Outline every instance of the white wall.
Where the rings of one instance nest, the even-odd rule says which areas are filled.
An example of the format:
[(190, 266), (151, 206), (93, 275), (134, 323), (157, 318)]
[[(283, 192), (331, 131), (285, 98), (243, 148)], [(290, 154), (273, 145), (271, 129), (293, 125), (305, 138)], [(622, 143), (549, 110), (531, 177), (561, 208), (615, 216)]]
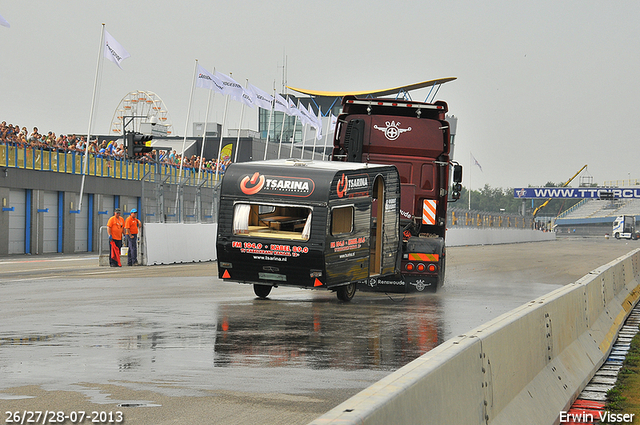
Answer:
[(190, 262), (213, 261), (217, 259), (216, 246), (217, 224), (193, 224), (171, 223), (146, 223), (143, 232), (145, 252), (143, 262), (146, 265), (181, 263)]
[(491, 229), (481, 228), (474, 228), (457, 227), (447, 229), (446, 238), (446, 246), (484, 245), (529, 242), (555, 240), (556, 236), (554, 232), (544, 232), (537, 230), (526, 229), (496, 228)]

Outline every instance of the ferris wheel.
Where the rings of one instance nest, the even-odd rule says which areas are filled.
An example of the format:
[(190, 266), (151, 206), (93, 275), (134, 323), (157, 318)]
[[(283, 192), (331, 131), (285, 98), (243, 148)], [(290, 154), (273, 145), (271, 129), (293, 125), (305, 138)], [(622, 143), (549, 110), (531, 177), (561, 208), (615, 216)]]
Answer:
[(165, 126), (167, 135), (173, 135), (173, 126), (168, 116), (167, 109), (160, 97), (153, 92), (145, 91), (132, 91), (123, 97), (115, 111), (112, 120), (110, 128), (110, 134), (122, 135), (123, 131), (123, 117), (135, 116), (144, 118), (131, 120), (131, 124), (127, 120), (127, 131), (134, 131), (139, 132), (141, 123), (148, 123), (152, 116), (157, 118), (157, 124)]

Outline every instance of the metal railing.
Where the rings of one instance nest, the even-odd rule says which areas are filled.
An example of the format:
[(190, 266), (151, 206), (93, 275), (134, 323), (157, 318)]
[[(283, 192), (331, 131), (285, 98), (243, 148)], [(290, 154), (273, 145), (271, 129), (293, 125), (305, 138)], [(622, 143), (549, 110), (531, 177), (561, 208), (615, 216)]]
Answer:
[[(11, 168), (17, 168), (30, 170), (45, 171), (83, 175), (85, 152), (75, 151), (65, 151), (53, 148), (48, 148), (28, 146), (22, 146), (7, 142), (0, 142), (0, 166)], [(176, 184), (179, 179), (198, 179), (199, 170), (191, 167), (183, 167), (182, 174), (180, 174), (179, 166), (171, 164), (142, 162), (131, 161), (123, 158), (115, 158), (99, 154), (89, 154), (89, 161), (87, 165), (87, 176), (105, 177), (132, 180), (141, 180), (150, 172), (164, 176)], [(199, 184), (212, 189), (221, 176), (216, 176), (215, 171), (203, 168)]]
[(210, 185), (208, 180), (197, 179), (197, 174), (188, 176), (178, 180), (169, 175), (163, 175), (158, 173), (148, 172), (142, 180), (142, 199), (143, 205), (142, 209), (144, 216), (143, 221), (149, 223), (215, 223), (217, 219), (219, 199), (219, 184)]
[(448, 211), (448, 227), (465, 227), (488, 228), (509, 228), (532, 229), (536, 227), (532, 216), (525, 217), (517, 214), (495, 213), (451, 208)]

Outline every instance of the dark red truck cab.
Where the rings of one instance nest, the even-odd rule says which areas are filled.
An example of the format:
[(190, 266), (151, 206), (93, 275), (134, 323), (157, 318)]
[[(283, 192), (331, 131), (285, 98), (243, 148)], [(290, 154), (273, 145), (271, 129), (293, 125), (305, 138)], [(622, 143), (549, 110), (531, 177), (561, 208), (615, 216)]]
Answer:
[[(447, 220), (447, 202), (459, 198), (463, 168), (450, 160), (451, 138), (450, 126), (446, 119), (447, 106), (445, 102), (426, 103), (389, 99), (361, 99), (347, 95), (343, 100), (343, 112), (338, 118), (332, 155), (332, 161), (353, 162), (375, 164), (394, 164), (400, 174), (401, 190), (400, 224), (403, 241), (399, 273), (389, 278), (370, 277), (365, 284), (371, 289), (392, 292), (405, 292), (422, 291), (426, 289), (435, 290), (443, 284), (446, 258), (445, 244)], [(454, 185), (450, 191), (450, 175), (453, 165)]]

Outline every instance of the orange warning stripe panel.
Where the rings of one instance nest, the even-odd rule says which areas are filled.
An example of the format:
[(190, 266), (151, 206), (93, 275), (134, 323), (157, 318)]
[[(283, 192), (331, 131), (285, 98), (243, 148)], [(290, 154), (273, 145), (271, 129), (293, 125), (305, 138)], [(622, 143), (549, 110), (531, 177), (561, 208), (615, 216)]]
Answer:
[(435, 262), (439, 261), (439, 256), (438, 254), (416, 253), (409, 253), (408, 255), (408, 259), (412, 261), (428, 261)]
[(436, 223), (436, 216), (437, 200), (423, 200), (423, 205), (422, 224), (435, 225)]

